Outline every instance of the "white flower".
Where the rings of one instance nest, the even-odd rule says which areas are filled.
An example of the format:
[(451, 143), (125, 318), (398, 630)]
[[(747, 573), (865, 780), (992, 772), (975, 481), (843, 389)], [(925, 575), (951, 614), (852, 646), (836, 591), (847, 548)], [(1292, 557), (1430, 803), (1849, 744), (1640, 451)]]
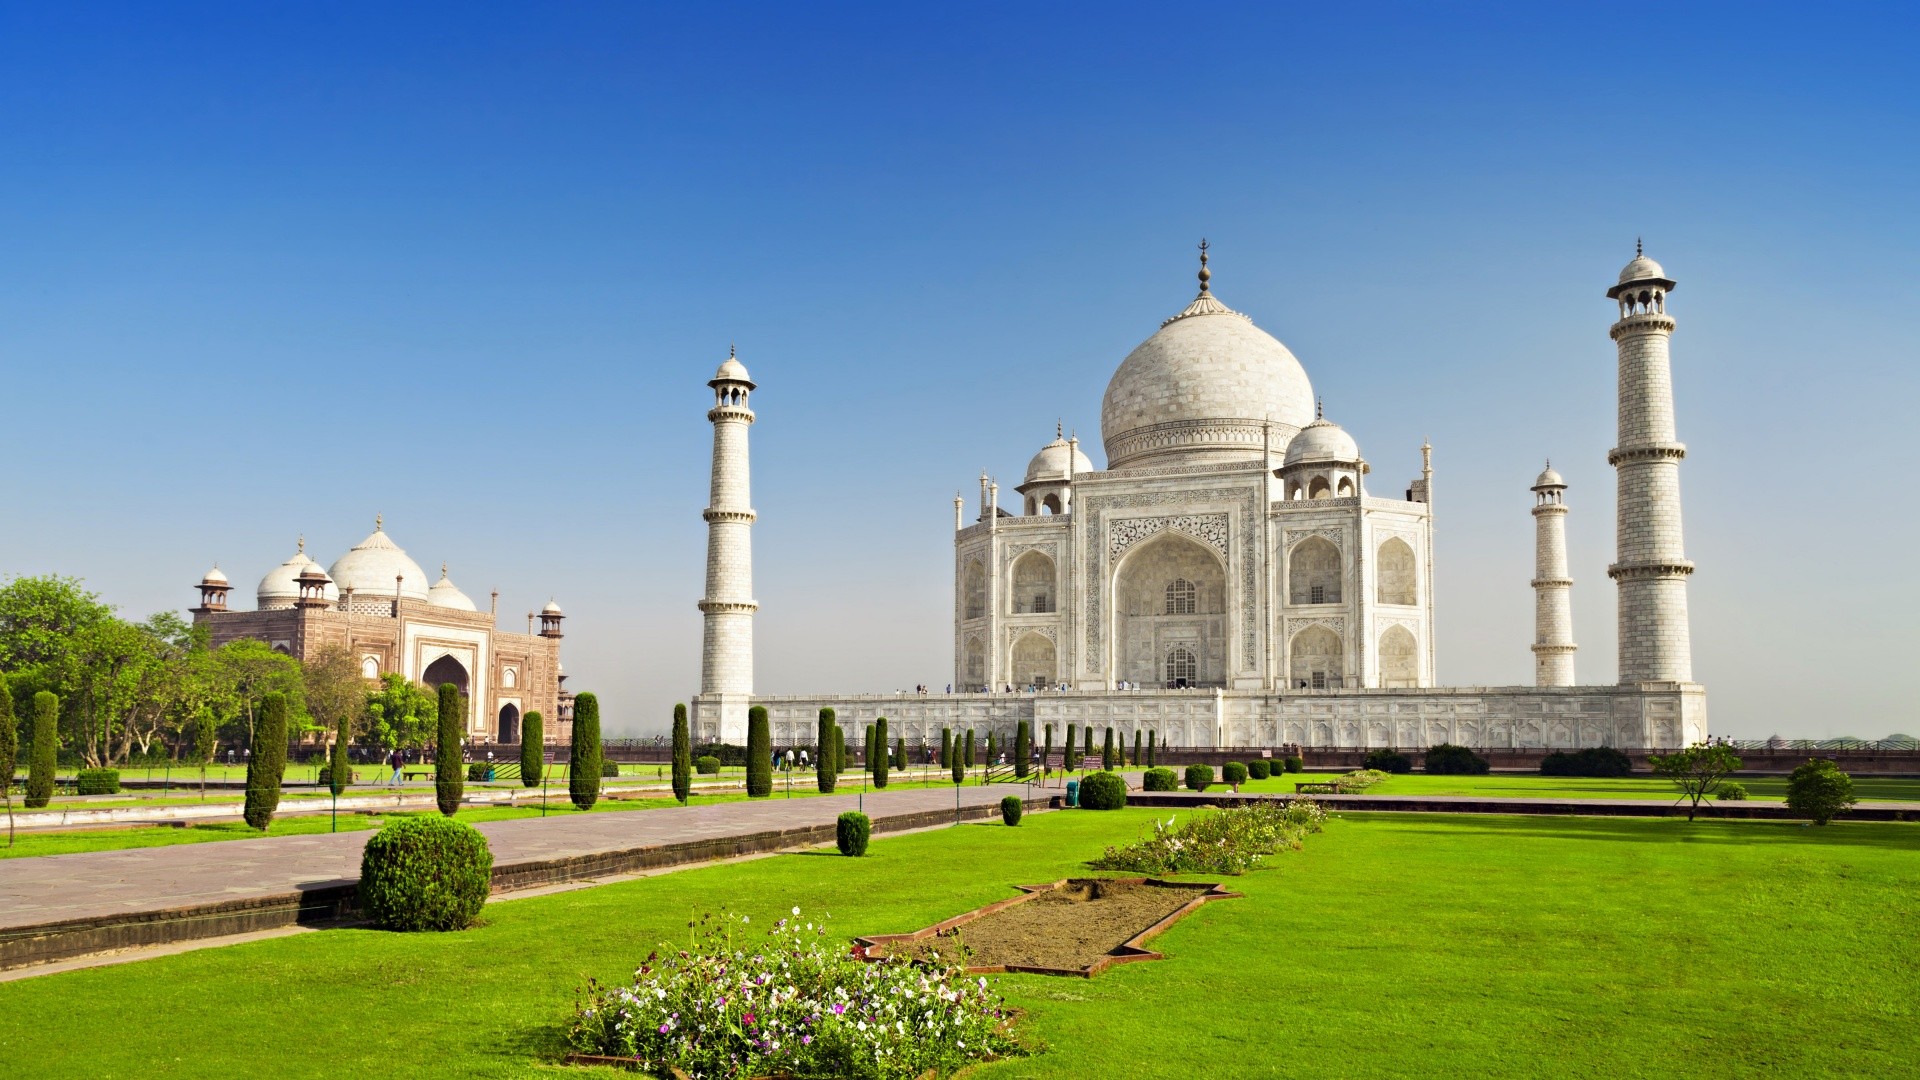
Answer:
[(792, 915), (797, 916), (799, 915), (801, 910), (799, 906), (794, 906), (791, 910)]

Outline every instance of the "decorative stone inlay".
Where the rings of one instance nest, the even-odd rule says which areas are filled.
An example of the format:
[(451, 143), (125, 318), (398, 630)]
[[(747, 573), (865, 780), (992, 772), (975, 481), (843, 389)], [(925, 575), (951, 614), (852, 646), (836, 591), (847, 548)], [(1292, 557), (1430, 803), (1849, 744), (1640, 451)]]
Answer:
[(1336, 526), (1311, 528), (1291, 528), (1284, 530), (1283, 550), (1290, 550), (1299, 542), (1315, 536), (1326, 538), (1344, 553), (1345, 549), (1344, 538), (1345, 528)]
[(1346, 621), (1344, 617), (1335, 616), (1316, 618), (1286, 620), (1287, 636), (1289, 641), (1301, 631), (1316, 626), (1322, 626), (1341, 636), (1344, 643)]
[(1210, 514), (1147, 518), (1128, 518), (1110, 523), (1107, 532), (1109, 563), (1115, 563), (1134, 543), (1168, 530), (1179, 532), (1207, 544), (1224, 556), (1228, 550), (1228, 514)]
[[(1257, 560), (1251, 554), (1259, 550), (1259, 487), (1258, 486), (1151, 491), (1117, 495), (1082, 494), (1078, 503), (1090, 532), (1104, 528), (1108, 511), (1196, 503), (1229, 503), (1239, 507), (1239, 549), (1244, 555), (1240, 558), (1243, 598), (1240, 606), (1242, 637), (1240, 671), (1245, 674), (1257, 670), (1260, 591)], [(1097, 663), (1102, 655), (1103, 597), (1111, 582), (1100, 561), (1106, 545), (1083, 542), (1087, 649), (1083, 663)], [(1222, 548), (1223, 552), (1231, 562), (1231, 553)], [(1230, 523), (1222, 537), (1231, 532)]]

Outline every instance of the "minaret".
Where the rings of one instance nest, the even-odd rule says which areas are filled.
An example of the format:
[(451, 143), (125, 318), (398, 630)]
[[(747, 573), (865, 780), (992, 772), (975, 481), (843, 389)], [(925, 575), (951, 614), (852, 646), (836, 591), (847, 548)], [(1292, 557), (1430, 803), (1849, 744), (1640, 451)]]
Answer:
[(705, 598), (698, 605), (704, 616), (701, 689), (694, 703), (697, 735), (738, 745), (747, 742), (747, 712), (753, 687), (752, 619), (757, 606), (752, 597), (750, 528), (756, 516), (750, 505), (748, 430), (756, 416), (748, 406), (749, 393), (756, 387), (730, 348), (730, 354), (708, 385), (715, 391), (715, 406), (706, 414), (714, 429), (710, 506), (702, 513), (709, 527)]
[(1549, 463), (1532, 488), (1537, 500), (1532, 512), (1536, 520), (1536, 571), (1532, 583), (1536, 596), (1536, 633), (1532, 650), (1535, 654), (1537, 686), (1574, 686), (1576, 645), (1571, 641), (1571, 580), (1568, 574), (1565, 535), (1566, 505), (1564, 501), (1565, 482)]
[(1695, 569), (1684, 554), (1678, 468), (1686, 447), (1676, 439), (1668, 343), (1676, 321), (1665, 311), (1665, 300), (1676, 283), (1636, 245), (1636, 254), (1607, 295), (1619, 305), (1619, 318), (1610, 331), (1618, 350), (1618, 442), (1607, 458), (1618, 472), (1616, 561), (1608, 570), (1618, 586), (1619, 681), (1622, 685), (1657, 681), (1692, 682), (1685, 578)]

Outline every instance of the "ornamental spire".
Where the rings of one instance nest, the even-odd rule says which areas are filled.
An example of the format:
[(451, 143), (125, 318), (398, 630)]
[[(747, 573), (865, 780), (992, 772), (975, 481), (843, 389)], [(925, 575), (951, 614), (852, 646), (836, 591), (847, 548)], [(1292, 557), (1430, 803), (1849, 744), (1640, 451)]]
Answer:
[(1200, 294), (1208, 294), (1210, 288), (1209, 284), (1211, 275), (1208, 265), (1208, 257), (1209, 243), (1204, 237), (1199, 244), (1200, 260), (1200, 268), (1197, 275), (1200, 285)]

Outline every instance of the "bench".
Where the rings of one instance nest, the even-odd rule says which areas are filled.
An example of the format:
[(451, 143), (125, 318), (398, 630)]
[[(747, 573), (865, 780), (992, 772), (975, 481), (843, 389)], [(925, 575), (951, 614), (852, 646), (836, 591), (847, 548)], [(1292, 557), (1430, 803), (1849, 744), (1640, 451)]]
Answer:
[(407, 780), (431, 778), (435, 777), (435, 770), (431, 767), (416, 769), (403, 769), (402, 776), (403, 780)]
[(1296, 782), (1296, 793), (1341, 794), (1346, 793), (1343, 785), (1337, 782)]

